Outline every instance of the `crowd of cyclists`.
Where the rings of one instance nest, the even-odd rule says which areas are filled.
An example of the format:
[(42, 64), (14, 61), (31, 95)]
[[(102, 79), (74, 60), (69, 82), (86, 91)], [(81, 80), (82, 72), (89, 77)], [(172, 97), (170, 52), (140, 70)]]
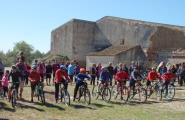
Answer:
[[(109, 83), (110, 86), (117, 85), (121, 86), (121, 90), (123, 85), (125, 85), (128, 80), (129, 82), (129, 88), (135, 90), (135, 85), (137, 80), (145, 80), (146, 86), (149, 86), (154, 81), (158, 80), (163, 81), (163, 85), (168, 92), (168, 86), (171, 80), (172, 82), (178, 81), (179, 85), (182, 86), (185, 81), (185, 63), (175, 65), (171, 65), (168, 69), (166, 65), (163, 61), (157, 66), (150, 68), (146, 68), (139, 64), (132, 62), (129, 66), (123, 63), (115, 66), (111, 63), (106, 66), (102, 66), (101, 63), (94, 64), (87, 70), (79, 65), (77, 61), (66, 62), (58, 63), (58, 61), (54, 60), (47, 62), (40, 60), (36, 60), (30, 65), (26, 64), (25, 61), (24, 53), (21, 51), (17, 59), (17, 63), (11, 67), (11, 70), (5, 70), (3, 63), (0, 60), (0, 88), (2, 88), (4, 92), (4, 96), (7, 97), (10, 95), (12, 87), (15, 86), (17, 93), (17, 99), (23, 99), (23, 94), (24, 86), (30, 83), (31, 87), (31, 101), (32, 103), (36, 86), (40, 81), (44, 87), (44, 83), (49, 86), (54, 84), (55, 90), (55, 97), (56, 103), (58, 103), (59, 97), (59, 85), (62, 84), (67, 91), (68, 87), (68, 83), (75, 86), (74, 91), (73, 101), (75, 101), (79, 87), (84, 84), (83, 80), (86, 79), (90, 80), (90, 85), (97, 86), (101, 87), (102, 84)], [(125, 93), (121, 92), (121, 99), (123, 99), (122, 96)], [(8, 87), (11, 80), (11, 84), (12, 83), (11, 87)]]

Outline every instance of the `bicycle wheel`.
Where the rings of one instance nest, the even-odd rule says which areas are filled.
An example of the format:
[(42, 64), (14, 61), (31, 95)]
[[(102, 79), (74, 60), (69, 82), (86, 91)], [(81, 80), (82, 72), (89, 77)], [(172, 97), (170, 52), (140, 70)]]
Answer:
[(169, 85), (168, 88), (168, 99), (171, 100), (175, 97), (175, 90), (176, 92), (175, 87), (174, 85)]
[(86, 89), (84, 92), (84, 101), (86, 104), (90, 104), (91, 102), (91, 97), (89, 89)]
[(111, 92), (109, 88), (107, 87), (105, 87), (102, 92), (102, 99), (105, 101), (109, 102), (111, 98)]
[(84, 91), (84, 88), (83, 87), (79, 87), (79, 89), (78, 93), (79, 93), (77, 98), (78, 100), (79, 101), (80, 101)]
[(16, 104), (16, 90), (12, 90), (11, 99), (11, 103), (13, 108), (15, 108)]
[(98, 86), (93, 86), (92, 91), (92, 97), (96, 97), (98, 94)]
[(163, 90), (159, 87), (160, 88), (156, 89), (156, 96), (158, 101), (161, 101), (162, 99), (163, 94), (162, 96), (163, 93)]
[(117, 90), (117, 85), (113, 85), (115, 86), (112, 86), (111, 93), (114, 97), (115, 101), (116, 100), (118, 96), (120, 91)]
[(147, 93), (146, 89), (142, 88), (141, 87), (138, 91), (139, 99), (139, 101), (144, 102), (146, 102), (147, 98)]
[(68, 91), (65, 92), (64, 90), (62, 93), (63, 94), (62, 97), (64, 101), (65, 104), (69, 106), (70, 104), (70, 95)]
[(128, 100), (128, 89), (129, 88), (125, 87), (123, 89), (123, 96), (122, 94), (123, 99), (121, 100), (124, 100), (126, 103)]
[(172, 100), (174, 98), (175, 94), (175, 89), (174, 85), (169, 85), (168, 87), (168, 91), (167, 93), (165, 88), (163, 91), (163, 95), (162, 93), (163, 97), (164, 98), (167, 100)]

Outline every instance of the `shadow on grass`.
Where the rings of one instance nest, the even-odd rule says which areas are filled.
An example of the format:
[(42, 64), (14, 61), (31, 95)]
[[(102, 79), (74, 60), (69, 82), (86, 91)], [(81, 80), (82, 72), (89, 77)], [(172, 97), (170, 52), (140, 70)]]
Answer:
[(26, 109), (32, 109), (42, 112), (46, 111), (45, 110), (38, 108), (32, 105), (25, 104), (21, 103), (17, 103), (17, 107), (23, 108)]
[(47, 94), (55, 95), (53, 94), (56, 92), (48, 91), (43, 91)]
[(185, 99), (183, 98), (174, 98), (172, 101), (185, 102)]
[[(99, 108), (108, 107), (112, 107), (114, 106), (108, 105), (106, 105), (97, 103), (93, 103), (90, 105), (93, 105)], [(109, 103), (111, 103), (110, 101)]]
[(76, 109), (86, 109), (97, 110), (94, 108), (89, 106), (78, 104), (71, 104), (70, 107), (72, 107)]
[(58, 105), (52, 104), (47, 102), (44, 104), (41, 103), (41, 102), (37, 102), (35, 103), (36, 105), (45, 106), (49, 108), (55, 108), (59, 110), (65, 110), (65, 109)]
[(11, 112), (15, 112), (16, 110), (12, 108), (9, 108), (6, 103), (2, 102), (0, 102), (0, 110), (3, 110)]

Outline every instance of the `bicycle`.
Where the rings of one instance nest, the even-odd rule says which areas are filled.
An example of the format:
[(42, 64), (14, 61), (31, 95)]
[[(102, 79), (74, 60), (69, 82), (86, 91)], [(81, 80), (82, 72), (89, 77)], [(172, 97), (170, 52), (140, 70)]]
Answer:
[(165, 88), (164, 81), (161, 81), (160, 84), (159, 89), (157, 95), (157, 99), (159, 100), (163, 100), (165, 98), (167, 100), (173, 100), (174, 96), (175, 98), (175, 93), (176, 91), (174, 83), (171, 81), (170, 82), (167, 89), (168, 89), (168, 93)]
[(127, 99), (129, 100), (133, 100), (134, 98), (137, 99), (136, 97), (138, 97), (135, 95), (139, 95), (138, 96), (139, 101), (144, 102), (146, 102), (147, 98), (147, 91), (146, 90), (141, 83), (141, 80), (137, 80), (135, 84), (135, 88), (133, 91), (133, 88), (129, 88), (127, 95)]
[(102, 101), (103, 100), (107, 102), (109, 102), (111, 99), (111, 91), (109, 87), (109, 83), (107, 82), (106, 82), (102, 84), (101, 82), (100, 86), (95, 87), (97, 86), (93, 86), (92, 93), (93, 96), (97, 98), (95, 99), (98, 99), (100, 95), (102, 97)]
[[(38, 101), (40, 101), (43, 103), (41, 104), (45, 104), (45, 92), (43, 90), (43, 86), (42, 82), (39, 81), (36, 86), (35, 89), (35, 96), (38, 97)], [(40, 100), (40, 99), (41, 99), (42, 100)]]
[(60, 87), (60, 91), (59, 98), (61, 99), (61, 103), (63, 100), (64, 102), (68, 107), (70, 104), (70, 96), (69, 92), (65, 89), (63, 84), (61, 82), (59, 86)]
[(84, 97), (83, 102), (87, 103), (85, 104), (90, 104), (91, 102), (91, 96), (89, 88), (88, 90), (88, 85), (86, 81), (86, 80), (81, 81), (84, 83), (79, 87), (78, 93), (80, 93), (78, 95), (80, 96), (77, 97), (78, 101), (81, 101), (82, 97)]
[[(127, 95), (128, 91), (128, 87), (126, 85), (126, 80), (124, 84), (124, 82), (121, 84), (118, 82), (117, 81), (117, 85), (116, 83), (112, 88), (111, 93), (113, 94), (115, 101), (118, 97), (119, 95), (121, 99), (122, 100), (126, 102), (128, 101), (127, 97), (128, 99)], [(121, 98), (121, 86), (122, 84), (122, 93), (123, 93)]]
[(10, 101), (12, 106), (14, 109), (17, 103), (17, 98), (18, 94), (16, 88), (16, 84), (19, 84), (19, 82), (14, 82), (14, 84), (11, 82), (8, 82), (13, 84), (11, 92), (9, 98), (9, 103)]
[(159, 88), (160, 84), (159, 80), (155, 81), (151, 81), (151, 85), (147, 86), (146, 89), (147, 93), (147, 97), (149, 98), (154, 94), (152, 93), (156, 93), (156, 97), (157, 96), (159, 92)]

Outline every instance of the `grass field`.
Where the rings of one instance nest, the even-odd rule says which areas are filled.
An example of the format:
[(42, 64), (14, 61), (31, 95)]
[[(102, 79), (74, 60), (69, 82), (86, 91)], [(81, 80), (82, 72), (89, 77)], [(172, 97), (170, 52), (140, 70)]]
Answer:
[[(5, 100), (0, 100), (0, 118), (4, 118), (12, 120), (68, 120), (185, 120), (185, 87), (177, 88), (177, 94), (173, 102), (158, 102), (154, 99), (150, 99), (147, 103), (143, 103), (133, 102), (126, 104), (122, 103), (119, 101), (115, 101), (113, 100), (109, 103), (100, 100), (96, 100), (92, 98), (92, 105), (87, 105), (80, 103), (76, 102), (72, 102), (70, 107), (65, 106), (67, 105), (61, 104), (56, 104), (54, 100), (54, 86), (47, 86), (44, 88), (46, 91), (46, 101), (47, 101), (46, 105), (42, 105), (35, 97), (34, 103), (30, 103), (30, 87), (25, 87), (24, 92), (24, 101), (18, 101), (17, 109), (13, 109), (10, 104), (10, 103)], [(73, 90), (74, 86), (69, 85), (70, 94), (73, 95)]]

